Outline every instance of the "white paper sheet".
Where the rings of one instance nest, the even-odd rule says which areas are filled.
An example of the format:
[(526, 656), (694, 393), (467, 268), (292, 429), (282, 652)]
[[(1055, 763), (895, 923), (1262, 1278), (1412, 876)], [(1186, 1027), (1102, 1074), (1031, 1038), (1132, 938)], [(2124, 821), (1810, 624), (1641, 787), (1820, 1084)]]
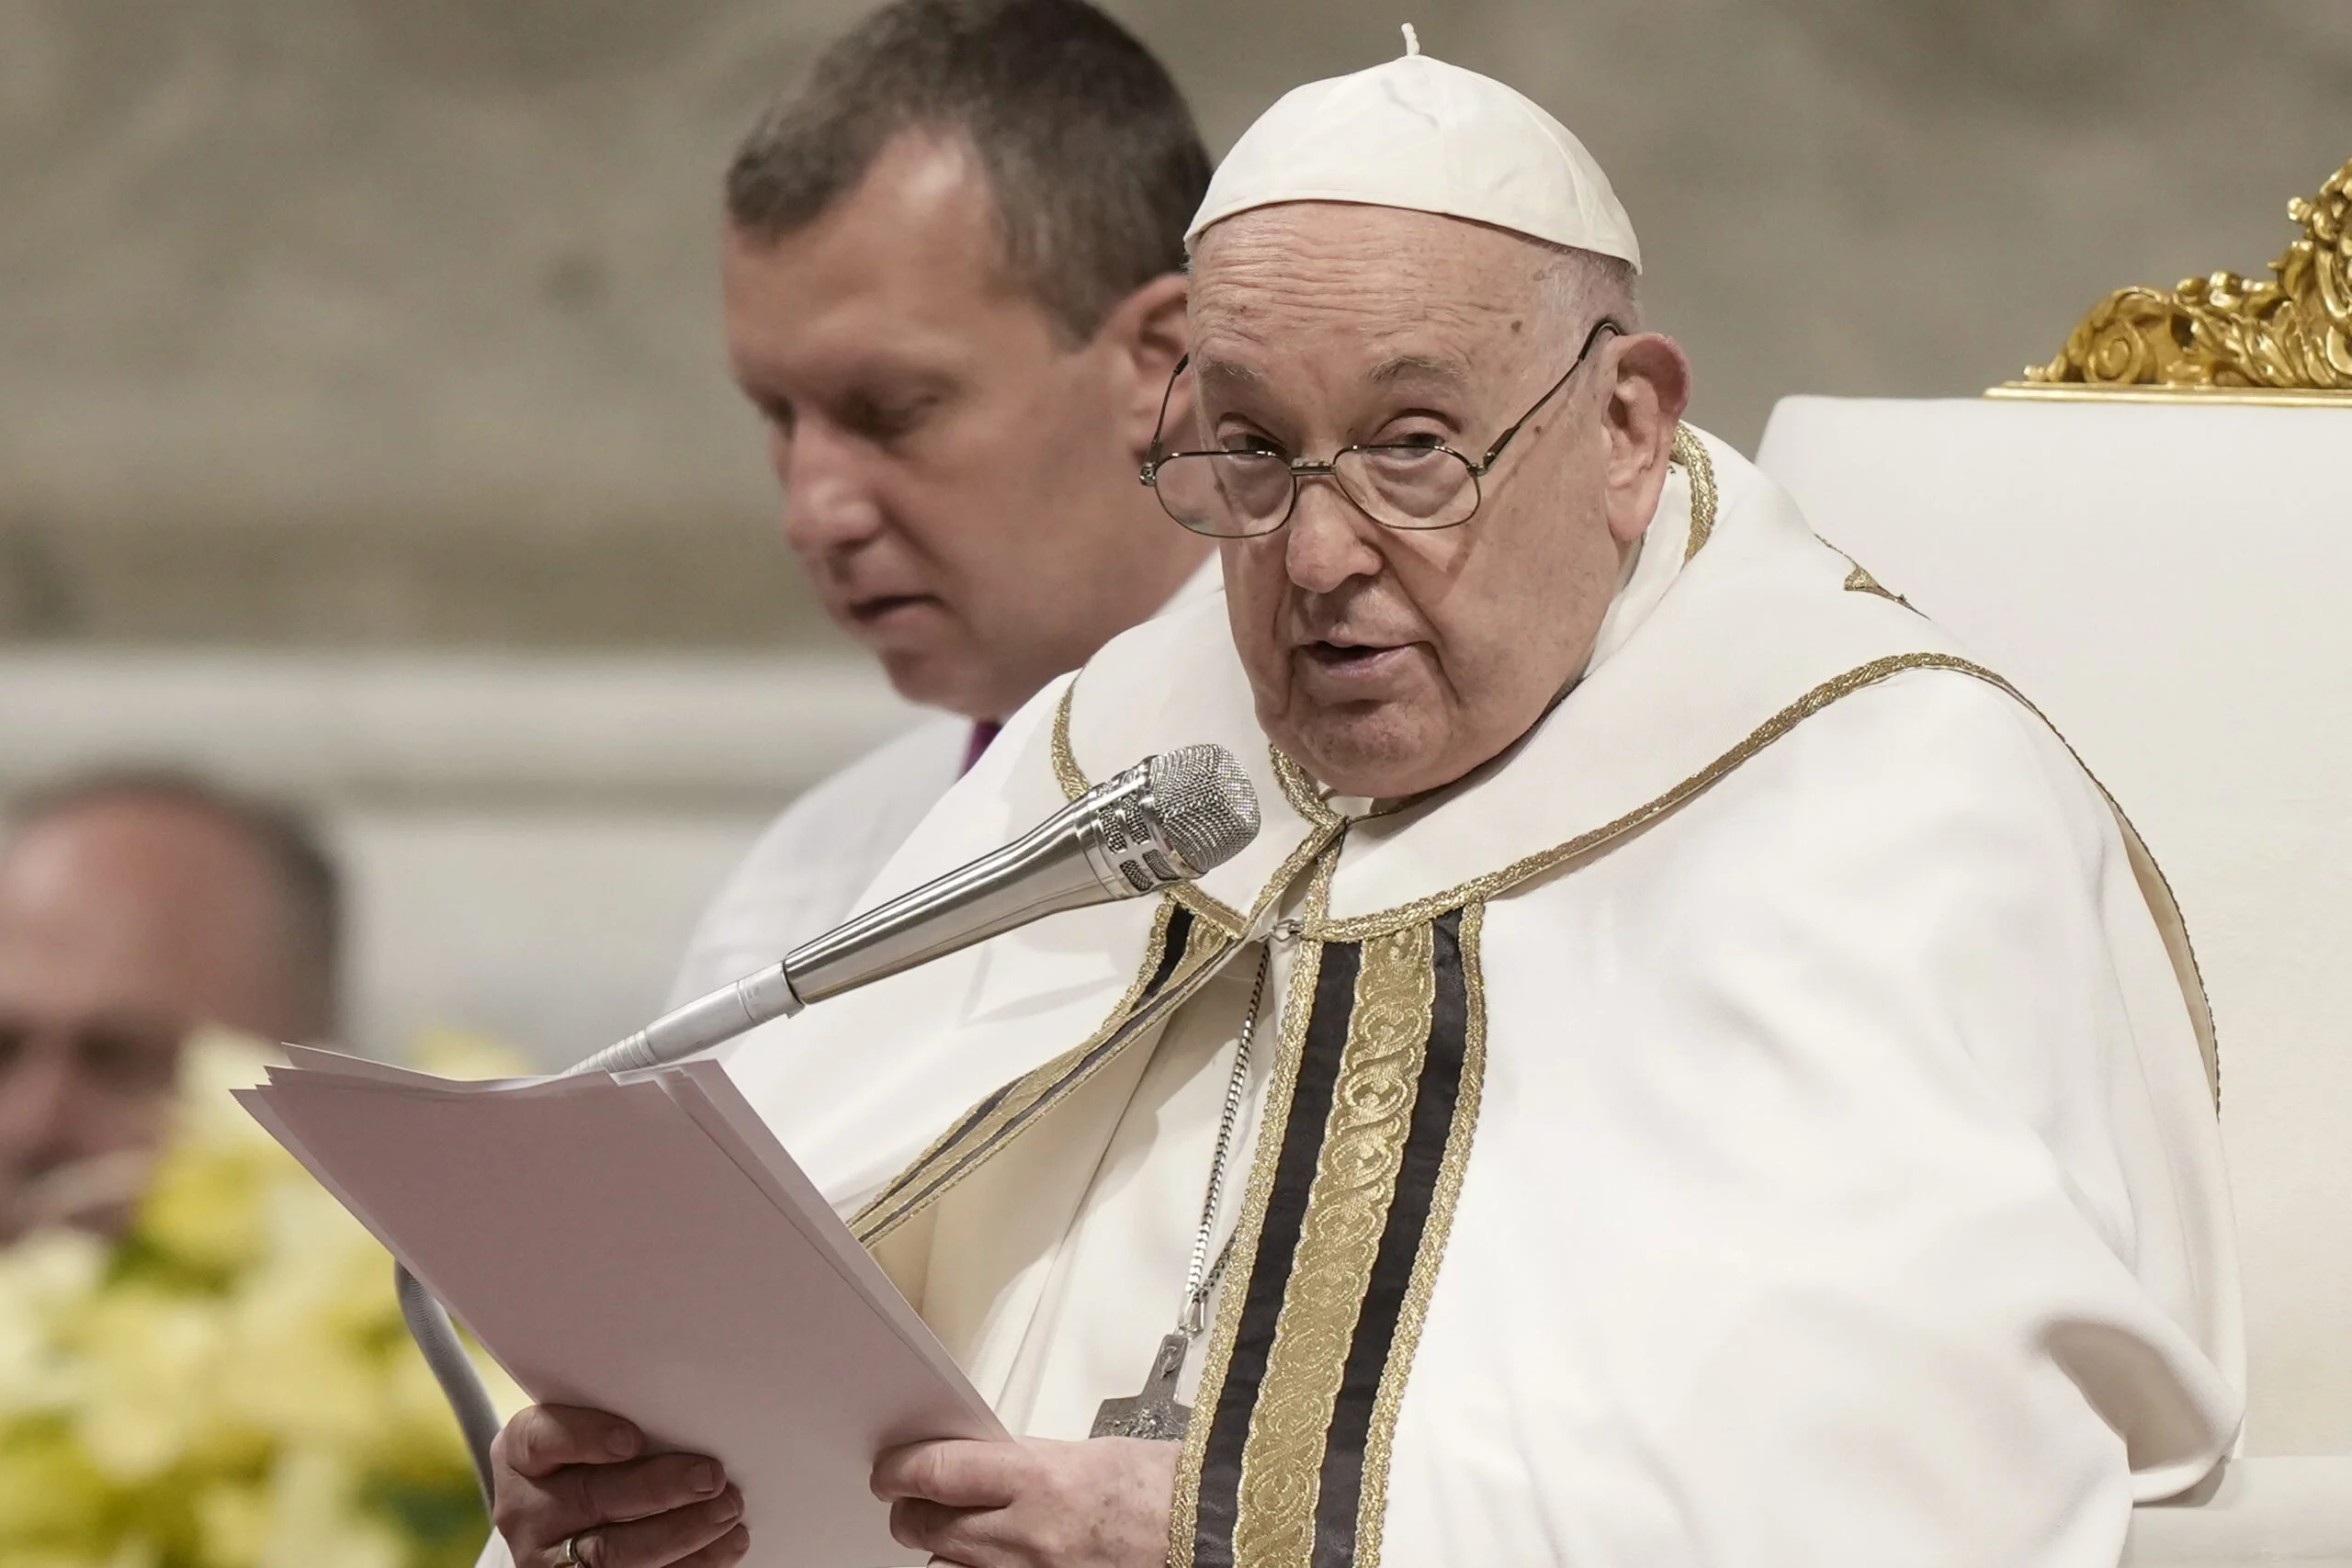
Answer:
[(613, 1409), (643, 1426), (658, 1448), (714, 1453), (744, 1492), (755, 1568), (876, 1568), (922, 1561), (889, 1540), (886, 1509), (866, 1489), (872, 1458), (884, 1447), (929, 1438), (1002, 1438), (1002, 1427), (941, 1346), (714, 1064), (695, 1063), (638, 1074), (462, 1084), (307, 1050), (240, 1099), (454, 1313), (536, 1400)]

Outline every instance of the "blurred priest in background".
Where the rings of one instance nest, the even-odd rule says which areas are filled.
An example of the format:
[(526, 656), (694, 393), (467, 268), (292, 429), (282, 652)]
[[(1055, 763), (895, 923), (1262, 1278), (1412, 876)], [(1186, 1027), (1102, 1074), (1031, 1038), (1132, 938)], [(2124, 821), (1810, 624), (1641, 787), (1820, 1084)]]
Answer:
[(885, 861), (1009, 716), (1042, 686), (1181, 593), (1215, 586), (1206, 543), (1171, 528), (1136, 480), (1165, 383), (1185, 344), (1182, 231), (1207, 182), (1210, 162), (1177, 87), (1148, 51), (1084, 0), (899, 0), (873, 14), (824, 53), (805, 85), (749, 133), (729, 171), (723, 279), (729, 348), (739, 384), (766, 422), (791, 545), (831, 617), (880, 660), (901, 696), (945, 712), (809, 790), (771, 827), (700, 923), (674, 987), (680, 1002), (756, 970), (840, 921)]
[[(2202, 1000), (2171, 901), (2130, 826), (2025, 700), (1807, 528), (1784, 493), (1726, 446), (1682, 424), (1690, 367), (1638, 315), (1636, 238), (1602, 171), (1564, 127), (1510, 88), (1411, 51), (1404, 59), (1289, 94), (1235, 146), (1192, 224), (1191, 350), (1142, 472), (1175, 525), (1220, 542), (1224, 592), (1138, 626), (1025, 705), (879, 877), (905, 888), (990, 849), (1136, 758), (1209, 739), (1227, 745), (1257, 790), (1265, 823), (1252, 846), (1174, 896), (1062, 914), (811, 1010), (729, 1069), (1020, 1438), (917, 1444), (880, 1455), (872, 1479), (912, 1558), (985, 1568), (1430, 1568), (1442, 1564), (1601, 1568), (2116, 1568), (2132, 1505), (2194, 1486), (2231, 1449), (2243, 1408), (2235, 1270)], [(534, 1407), (500, 1438), (497, 1518), (526, 1568), (704, 1568), (792, 1527), (695, 1456), (643, 1458), (628, 1414)]]
[(64, 782), (17, 803), (0, 850), (0, 1241), (59, 1222), (111, 1234), (127, 1220), (170, 1121), (184, 1042), (200, 1025), (223, 1026), (264, 1040), (325, 1043), (338, 1038), (341, 897), (338, 871), (310, 823), (288, 809), (177, 773), (119, 772)]

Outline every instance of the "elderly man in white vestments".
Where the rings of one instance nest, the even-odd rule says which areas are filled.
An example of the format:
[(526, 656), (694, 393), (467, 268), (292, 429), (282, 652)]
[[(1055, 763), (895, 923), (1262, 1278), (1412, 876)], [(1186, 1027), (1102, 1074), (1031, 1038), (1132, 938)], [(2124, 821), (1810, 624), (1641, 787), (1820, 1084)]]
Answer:
[[(1193, 415), (1171, 423), (1145, 473), (1171, 516), (1223, 541), (1224, 597), (1138, 626), (1027, 706), (883, 874), (902, 888), (986, 851), (1136, 758), (1205, 739), (1228, 746), (1260, 795), (1265, 825), (1251, 847), (1174, 897), (1064, 914), (813, 1010), (730, 1069), (1019, 1438), (921, 1444), (881, 1455), (874, 1478), (910, 1557), (992, 1568), (1306, 1568), (1570, 1564), (1582, 1568), (2115, 1568), (2132, 1505), (2193, 1486), (2233, 1446), (2242, 1408), (2235, 1280), (2203, 1008), (2176, 911), (2131, 827), (2026, 701), (1806, 527), (1783, 493), (1725, 446), (1683, 425), (1684, 356), (1636, 320), (1634, 234), (1600, 169), (1556, 121), (1505, 86), (1414, 53), (1285, 96), (1219, 170), (1191, 232)], [(498, 1517), (527, 1568), (698, 1563), (738, 1503), (700, 1501), (680, 1459), (639, 1460), (621, 1415), (537, 1408), (503, 1436)]]
[(723, 276), (728, 342), (738, 381), (768, 426), (789, 541), (831, 617), (880, 660), (902, 696), (944, 712), (808, 791), (770, 828), (700, 921), (673, 987), (680, 1002), (741, 976), (834, 925), (1006, 716), (1041, 687), (1180, 593), (1214, 588), (1207, 546), (1171, 528), (1133, 480), (1163, 384), (1185, 344), (1182, 232), (1209, 178), (1209, 158), (1177, 87), (1149, 51), (1085, 0), (899, 0), (868, 16), (825, 51), (808, 80), (744, 137), (729, 175)]

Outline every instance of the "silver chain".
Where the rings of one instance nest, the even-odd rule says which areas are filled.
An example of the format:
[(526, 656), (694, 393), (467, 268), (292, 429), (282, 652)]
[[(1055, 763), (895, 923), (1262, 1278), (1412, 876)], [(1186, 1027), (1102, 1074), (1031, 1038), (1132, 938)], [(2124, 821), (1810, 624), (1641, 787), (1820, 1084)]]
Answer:
[(1211, 1266), (1209, 1250), (1221, 1204), (1230, 1149), (1241, 1109), (1248, 1094), (1252, 1043), (1269, 973), (1271, 946), (1262, 946), (1250, 1004), (1238, 1032), (1199, 1226), (1187, 1274), (1187, 1287), (1178, 1327), (1187, 1335), (1196, 1337), (1205, 1325), (1205, 1303), (1222, 1278), (1233, 1248), (1230, 1235)]

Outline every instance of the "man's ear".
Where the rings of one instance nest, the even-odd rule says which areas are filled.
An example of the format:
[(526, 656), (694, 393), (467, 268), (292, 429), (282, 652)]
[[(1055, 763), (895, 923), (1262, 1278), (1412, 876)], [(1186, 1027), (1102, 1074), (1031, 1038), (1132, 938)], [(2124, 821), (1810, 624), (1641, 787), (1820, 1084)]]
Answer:
[[(1153, 278), (1121, 301), (1097, 333), (1096, 345), (1112, 355), (1121, 436), (1139, 463), (1146, 456), (1174, 368), (1190, 347), (1186, 312), (1188, 280), (1183, 274), (1169, 273)], [(1191, 407), (1170, 404), (1167, 420), (1170, 430), (1184, 429), (1191, 417)]]
[(1607, 509), (1611, 534), (1622, 545), (1630, 545), (1650, 525), (1664, 486), (1675, 434), (1689, 400), (1690, 372), (1687, 358), (1673, 339), (1658, 333), (1638, 333), (1621, 339), (1609, 361), (1613, 378), (1605, 409)]

